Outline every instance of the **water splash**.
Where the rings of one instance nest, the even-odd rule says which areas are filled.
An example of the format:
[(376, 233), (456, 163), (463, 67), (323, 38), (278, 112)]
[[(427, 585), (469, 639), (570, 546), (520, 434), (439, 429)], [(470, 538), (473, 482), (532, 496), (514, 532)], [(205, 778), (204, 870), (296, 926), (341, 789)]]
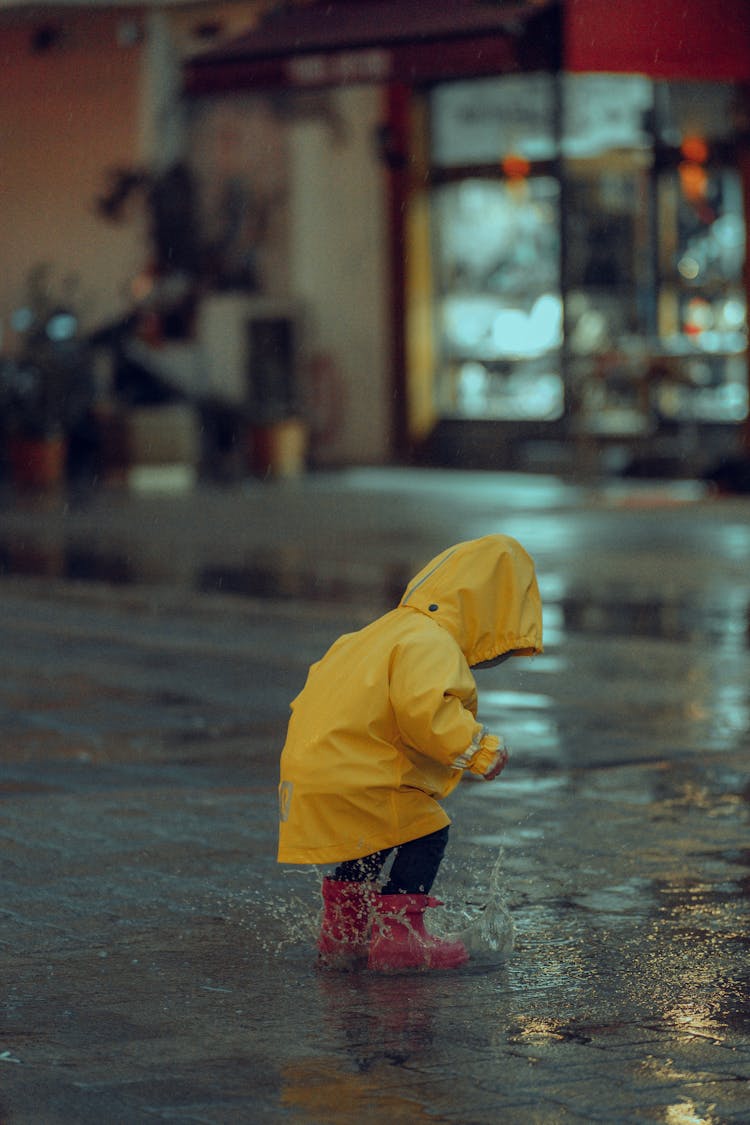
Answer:
[[(285, 874), (305, 878), (296, 880), (285, 898), (270, 892), (270, 888), (260, 891), (245, 890), (231, 896), (230, 918), (250, 935), (256, 949), (272, 957), (288, 956), (292, 953), (308, 955), (317, 945), (323, 912), (319, 888), (323, 873), (312, 866), (301, 871), (295, 869)], [(463, 908), (455, 908), (453, 902), (444, 910), (432, 912), (427, 926), (436, 936), (449, 940), (461, 940), (470, 955), (470, 965), (493, 965), (507, 957), (514, 948), (515, 927), (507, 904), (507, 895), (504, 878), (504, 849), (499, 849), (488, 875), (486, 899), (483, 903), (478, 895)], [(378, 925), (377, 917), (373, 917), (373, 925)]]
[(504, 849), (499, 849), (489, 877), (487, 901), (474, 914), (464, 911), (465, 925), (449, 934), (450, 938), (462, 940), (473, 961), (488, 955), (499, 958), (507, 957), (514, 949), (515, 927), (507, 905), (503, 874), (504, 860), (505, 856)]
[(314, 945), (319, 931), (322, 909), (319, 899), (319, 890), (314, 886), (315, 871), (305, 872), (310, 882), (310, 893), (306, 894), (306, 887), (298, 885), (282, 898), (275, 887), (258, 890), (244, 889), (223, 899), (224, 907), (233, 923), (247, 933), (255, 949), (272, 957), (286, 955), (296, 948), (307, 949)]

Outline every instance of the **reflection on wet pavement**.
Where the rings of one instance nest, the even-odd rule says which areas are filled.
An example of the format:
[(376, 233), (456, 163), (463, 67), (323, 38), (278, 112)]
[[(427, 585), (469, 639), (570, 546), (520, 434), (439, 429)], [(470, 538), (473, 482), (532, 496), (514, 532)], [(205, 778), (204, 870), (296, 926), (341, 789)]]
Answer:
[[(265, 550), (237, 565), (214, 564), (185, 569), (173, 569), (179, 561), (170, 556), (140, 561), (131, 553), (98, 551), (82, 545), (66, 544), (52, 546), (28, 540), (12, 545), (0, 543), (0, 574), (52, 578), (81, 583), (183, 585), (196, 591), (263, 599), (354, 605), (363, 601), (379, 612), (398, 603), (412, 572), (408, 566), (390, 566), (378, 571), (369, 566), (359, 577), (347, 567), (316, 566), (297, 551), (272, 553)], [(701, 637), (709, 641), (730, 640), (747, 647), (750, 636), (750, 597), (710, 599), (673, 593), (634, 596), (633, 588), (607, 585), (552, 592), (542, 579), (546, 635), (558, 642), (568, 634), (594, 634), (629, 637), (649, 637), (680, 641)]]

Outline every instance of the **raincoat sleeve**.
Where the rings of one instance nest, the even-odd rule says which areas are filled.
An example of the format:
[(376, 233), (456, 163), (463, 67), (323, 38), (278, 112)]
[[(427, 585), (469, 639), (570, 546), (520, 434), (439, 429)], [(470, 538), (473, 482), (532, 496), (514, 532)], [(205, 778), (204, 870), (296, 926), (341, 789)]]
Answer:
[(475, 768), (482, 744), (485, 729), (476, 719), (477, 698), (475, 681), (461, 651), (453, 643), (435, 644), (433, 636), (398, 649), (393, 657), (390, 681), (390, 698), (394, 716), (402, 741), (409, 747), (453, 769)]

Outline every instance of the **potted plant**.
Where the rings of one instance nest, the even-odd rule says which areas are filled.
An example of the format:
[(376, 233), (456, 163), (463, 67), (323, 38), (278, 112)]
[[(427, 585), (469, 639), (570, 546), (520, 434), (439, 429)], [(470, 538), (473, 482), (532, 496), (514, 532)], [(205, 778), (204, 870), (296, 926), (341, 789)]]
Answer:
[(45, 267), (37, 267), (29, 279), (29, 303), (14, 314), (13, 322), (20, 340), (16, 354), (3, 363), (0, 395), (3, 410), (9, 467), (14, 485), (20, 488), (46, 488), (58, 485), (65, 479), (68, 443), (71, 432), (90, 408), (93, 389), (92, 368), (88, 345), (80, 336), (78, 317), (71, 307), (50, 297)]

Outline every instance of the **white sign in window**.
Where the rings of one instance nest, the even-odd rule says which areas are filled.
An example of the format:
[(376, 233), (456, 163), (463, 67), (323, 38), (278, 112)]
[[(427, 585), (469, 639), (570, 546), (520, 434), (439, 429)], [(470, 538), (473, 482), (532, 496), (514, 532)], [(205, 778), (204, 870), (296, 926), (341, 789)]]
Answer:
[(552, 75), (541, 73), (486, 78), (441, 84), (433, 91), (431, 103), (432, 157), (433, 164), (445, 167), (499, 162), (509, 154), (519, 155), (531, 161), (554, 158), (556, 148), (554, 124), (555, 81)]

